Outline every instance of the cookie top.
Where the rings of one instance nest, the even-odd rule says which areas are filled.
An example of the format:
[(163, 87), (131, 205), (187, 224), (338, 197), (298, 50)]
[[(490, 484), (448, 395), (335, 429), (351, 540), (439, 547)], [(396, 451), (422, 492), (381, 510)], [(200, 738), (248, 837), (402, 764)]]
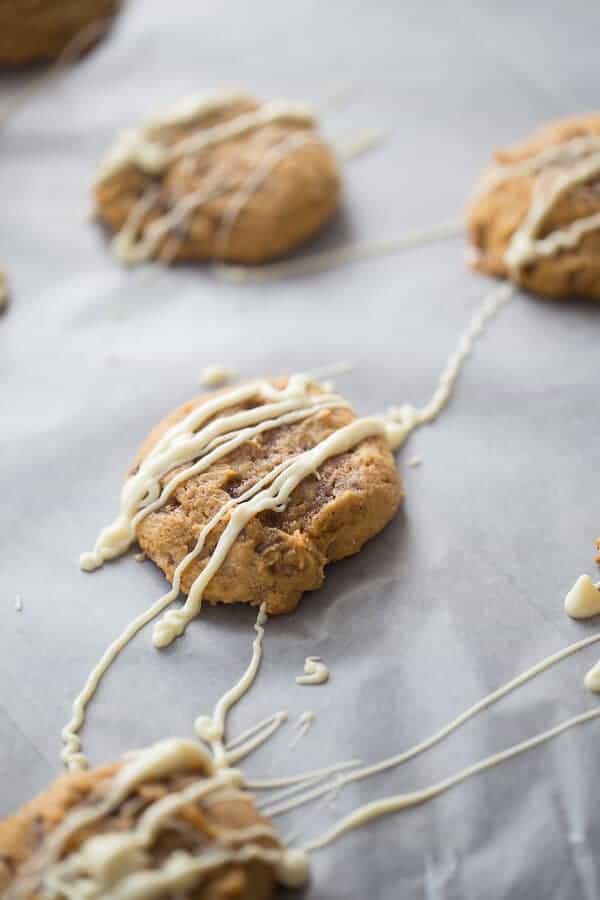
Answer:
[(468, 228), (475, 251), (474, 266), (484, 273), (508, 277), (533, 292), (557, 298), (584, 297), (600, 299), (600, 114), (590, 114), (548, 124), (525, 141), (496, 152), (493, 163), (477, 186), (468, 211)]
[(215, 772), (208, 756), (193, 741), (167, 740), (130, 756), (127, 760), (88, 771), (61, 775), (45, 792), (0, 823), (0, 891), (7, 900), (42, 898), (49, 889), (53, 896), (79, 896), (76, 888), (94, 888), (96, 897), (181, 897), (208, 900), (225, 897), (237, 900), (262, 900), (271, 896), (275, 880), (285, 880), (286, 854), (268, 822), (259, 816), (250, 798), (236, 785), (233, 771)]
[(339, 202), (340, 178), (337, 163), (332, 152), (317, 133), (315, 119), (307, 106), (280, 101), (264, 103), (242, 92), (232, 92), (187, 98), (117, 138), (100, 167), (94, 187), (98, 219), (117, 233), (111, 245), (117, 257), (129, 265), (152, 259), (165, 261), (222, 260), (256, 264), (283, 255), (304, 243), (331, 217)]
[[(202, 594), (207, 602), (266, 604), (267, 613), (276, 614), (293, 611), (304, 592), (321, 586), (326, 564), (355, 553), (387, 524), (399, 507), (402, 496), (399, 474), (385, 438), (377, 434), (355, 441), (346, 451), (326, 457), (316, 469), (309, 468), (282, 507), (263, 510), (249, 519)], [(172, 579), (177, 565), (194, 547), (206, 523), (229, 503), (231, 510), (210, 530), (200, 554), (182, 571), (181, 588), (187, 593), (209, 561), (236, 508), (251, 488), (312, 448), (323, 447), (327, 439), (358, 419), (342, 397), (327, 394), (315, 384), (309, 386), (307, 400), (282, 401), (297, 408), (287, 413), (281, 425), (275, 413), (269, 413), (265, 423), (260, 421), (272, 398), (265, 396), (259, 383), (256, 390), (209, 417), (204, 427), (221, 418), (223, 422), (245, 410), (257, 422), (252, 435), (204, 470), (180, 482), (164, 504), (141, 520), (135, 531), (140, 548)], [(225, 398), (232, 391), (224, 390), (196, 398), (176, 410), (154, 429), (138, 454), (137, 467), (173, 427), (216, 397)], [(175, 467), (161, 479), (162, 489), (183, 470)], [(274, 379), (271, 383), (276, 392), (285, 390), (287, 379)], [(225, 439), (237, 441), (236, 431), (225, 431)]]
[(120, 5), (121, 0), (53, 0), (52, 4), (40, 0), (12, 0), (0, 4), (0, 65), (20, 65), (37, 61), (54, 60), (62, 54), (72, 42), (77, 43), (80, 37), (82, 44), (80, 50), (85, 49), (101, 37)]

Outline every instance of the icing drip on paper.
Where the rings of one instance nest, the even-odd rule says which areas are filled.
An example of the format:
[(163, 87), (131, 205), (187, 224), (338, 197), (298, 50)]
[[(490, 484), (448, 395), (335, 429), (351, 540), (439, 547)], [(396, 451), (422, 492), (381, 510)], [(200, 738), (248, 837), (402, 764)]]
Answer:
[(210, 746), (215, 766), (220, 769), (228, 766), (234, 756), (239, 760), (241, 752), (238, 748), (237, 755), (230, 751), (228, 756), (225, 747), (225, 726), (227, 716), (230, 710), (244, 695), (249, 689), (255, 680), (262, 657), (262, 650), (264, 634), (264, 627), (267, 621), (266, 605), (262, 603), (254, 628), (256, 633), (253, 645), (253, 651), (250, 663), (242, 677), (218, 702), (213, 713), (212, 717), (202, 716), (197, 719), (194, 726), (198, 737)]
[(231, 281), (238, 282), (247, 281), (260, 282), (277, 280), (281, 278), (299, 276), (327, 271), (352, 262), (391, 254), (426, 244), (459, 236), (465, 231), (462, 219), (454, 219), (439, 224), (411, 231), (397, 237), (343, 246), (336, 249), (319, 252), (295, 259), (267, 264), (258, 268), (236, 265), (222, 264), (216, 267), (219, 274)]
[(344, 139), (339, 139), (334, 142), (334, 148), (339, 159), (345, 162), (349, 161), (361, 155), (382, 144), (386, 137), (386, 132), (381, 129), (367, 129), (359, 133)]
[(236, 377), (235, 371), (225, 366), (219, 365), (211, 365), (204, 368), (200, 375), (199, 382), (202, 386), (209, 387), (219, 387), (225, 385)]
[(334, 842), (345, 834), (378, 818), (398, 811), (416, 806), (436, 797), (465, 780), (534, 748), (558, 736), (569, 729), (600, 717), (600, 709), (594, 709), (571, 718), (552, 728), (538, 734), (533, 737), (488, 757), (452, 775), (421, 790), (392, 796), (366, 804), (347, 816), (321, 836), (307, 843), (302, 850), (306, 852), (318, 850)]
[(480, 713), (561, 661), (600, 641), (600, 632), (570, 645), (547, 657), (481, 699), (430, 736), (398, 754), (373, 764), (336, 777), (333, 782), (312, 790), (295, 800), (268, 807), (268, 816), (274, 816), (309, 802), (334, 790), (339, 790), (347, 784), (357, 782), (400, 766), (438, 744)]
[(289, 745), (291, 749), (296, 746), (299, 741), (303, 738), (311, 726), (314, 722), (316, 718), (315, 714), (310, 711), (305, 711), (299, 716), (295, 726), (296, 730), (296, 734), (293, 738)]
[(300, 685), (319, 685), (328, 681), (329, 677), (329, 671), (327, 667), (322, 661), (320, 657), (315, 656), (311, 656), (306, 658), (304, 665), (304, 675), (295, 677), (296, 683)]
[(385, 415), (388, 441), (393, 450), (399, 448), (416, 428), (434, 421), (444, 409), (453, 393), (456, 382), (465, 363), (471, 354), (475, 343), (484, 333), (489, 323), (514, 296), (514, 288), (509, 285), (503, 285), (490, 293), (473, 316), (466, 330), (459, 340), (457, 348), (450, 356), (438, 381), (438, 385), (430, 401), (423, 407), (419, 409), (409, 405), (390, 408)]

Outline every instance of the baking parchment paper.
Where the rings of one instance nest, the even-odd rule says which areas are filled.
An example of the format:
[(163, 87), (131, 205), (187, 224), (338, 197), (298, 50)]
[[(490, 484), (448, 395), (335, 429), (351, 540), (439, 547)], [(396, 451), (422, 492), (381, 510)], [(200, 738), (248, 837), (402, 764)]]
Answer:
[[(309, 100), (321, 106), (325, 133), (340, 138), (372, 126), (391, 132), (382, 147), (347, 165), (344, 210), (314, 248), (392, 235), (457, 214), (492, 147), (522, 136), (547, 118), (597, 107), (599, 9), (590, 2), (485, 3), (209, 3), (132, 0), (106, 42), (31, 102), (0, 134), (0, 258), (9, 271), (14, 302), (0, 323), (2, 417), (0, 699), (0, 812), (6, 813), (47, 783), (58, 768), (59, 734), (74, 695), (107, 643), (166, 587), (156, 568), (126, 558), (92, 575), (79, 572), (76, 560), (116, 510), (120, 480), (141, 438), (164, 413), (196, 392), (200, 369), (217, 361), (249, 376), (310, 368), (349, 358), (356, 367), (337, 384), (361, 412), (379, 411), (391, 402), (425, 402), (451, 348), (490, 285), (466, 269), (459, 239), (313, 276), (263, 285), (224, 283), (202, 268), (124, 270), (112, 259), (99, 228), (85, 221), (94, 167), (115, 132), (183, 94), (226, 85), (246, 86), (261, 95)], [(352, 757), (373, 761), (410, 745), (517, 672), (598, 626), (571, 623), (562, 611), (563, 595), (581, 571), (590, 571), (599, 522), (598, 358), (600, 310), (586, 304), (559, 304), (518, 296), (493, 324), (463, 373), (451, 405), (436, 425), (418, 431), (400, 455), (408, 499), (398, 518), (359, 555), (331, 568), (324, 589), (304, 599), (296, 615), (269, 621), (260, 680), (231, 716), (232, 735), (278, 709), (316, 712), (317, 722), (293, 751), (289, 726), (246, 763), (252, 774), (286, 774)], [(315, 855), (311, 898), (596, 898), (600, 893), (599, 724), (593, 724), (471, 781), (423, 807), (372, 824)], [(254, 610), (207, 609), (175, 646), (159, 654), (150, 644), (150, 630), (141, 634), (110, 671), (90, 709), (83, 744), (95, 763), (168, 735), (191, 735), (192, 724), (240, 674), (249, 658)], [(596, 658), (592, 649), (550, 671), (406, 767), (344, 790), (333, 807), (300, 808), (280, 825), (312, 836), (363, 801), (424, 785), (598, 702), (581, 688), (582, 675)], [(299, 688), (293, 680), (310, 654), (322, 655), (332, 673), (328, 686)], [(414, 453), (424, 457), (420, 469), (404, 466)], [(4, 79), (4, 95), (20, 81)]]

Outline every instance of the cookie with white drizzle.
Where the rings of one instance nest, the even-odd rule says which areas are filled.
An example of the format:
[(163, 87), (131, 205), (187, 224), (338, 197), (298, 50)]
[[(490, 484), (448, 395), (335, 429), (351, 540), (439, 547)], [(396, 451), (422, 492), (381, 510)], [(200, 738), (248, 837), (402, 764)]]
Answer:
[(36, 900), (40, 897), (80, 898), (94, 896), (126, 899), (175, 897), (209, 900), (226, 897), (232, 900), (262, 900), (271, 897), (276, 881), (296, 884), (308, 875), (308, 867), (299, 854), (287, 851), (268, 822), (257, 813), (250, 795), (241, 790), (235, 769), (218, 770), (197, 743), (174, 739), (162, 741), (115, 764), (61, 776), (48, 790), (0, 824), (0, 889), (7, 900)]
[[(202, 580), (200, 599), (209, 602), (265, 604), (270, 615), (293, 610), (304, 592), (321, 586), (326, 564), (359, 551), (364, 543), (380, 531), (397, 511), (402, 496), (399, 475), (381, 423), (358, 419), (341, 396), (327, 393), (309, 378), (301, 375), (286, 379), (258, 381), (204, 395), (180, 407), (155, 428), (142, 447), (135, 466), (123, 490), (120, 517), (100, 535), (93, 552), (82, 557), (82, 567), (91, 569), (124, 551), (134, 540), (172, 581), (176, 577), (191, 603)], [(214, 575), (206, 582), (207, 565), (214, 565)]]
[(467, 216), (470, 237), (475, 251), (473, 261), (474, 267), (483, 273), (507, 277), (536, 294), (565, 299), (575, 297), (600, 299), (600, 114), (590, 114), (549, 123), (525, 141), (496, 152), (493, 163), (477, 185)]
[(340, 178), (336, 157), (317, 132), (317, 122), (307, 105), (282, 101), (262, 102), (243, 92), (226, 92), (186, 98), (138, 127), (119, 135), (100, 166), (94, 186), (98, 219), (116, 233), (111, 245), (120, 260), (131, 265), (157, 258), (166, 262), (219, 260), (255, 264), (283, 256), (307, 241), (328, 221), (339, 203)]

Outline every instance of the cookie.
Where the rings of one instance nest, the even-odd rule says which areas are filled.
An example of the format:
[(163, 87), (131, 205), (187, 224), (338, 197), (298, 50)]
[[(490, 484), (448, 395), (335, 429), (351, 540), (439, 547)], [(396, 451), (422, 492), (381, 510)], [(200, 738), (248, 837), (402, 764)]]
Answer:
[[(202, 593), (205, 602), (265, 604), (269, 615), (293, 611), (304, 592), (317, 589), (323, 583), (326, 564), (358, 552), (365, 542), (381, 531), (397, 511), (402, 497), (400, 478), (385, 438), (377, 434), (355, 442), (348, 450), (331, 456), (299, 482), (282, 509), (268, 508), (250, 518)], [(193, 549), (204, 526), (227, 504), (244, 497), (247, 491), (275, 470), (313, 448), (322, 447), (328, 438), (358, 420), (353, 410), (340, 398), (331, 400), (314, 385), (310, 390), (310, 402), (324, 401), (321, 407), (287, 415), (305, 417), (257, 433), (201, 472), (180, 482), (165, 502), (137, 524), (136, 535), (140, 548), (172, 580), (178, 563)], [(138, 466), (176, 424), (214, 398), (228, 396), (225, 390), (190, 400), (159, 424), (142, 447), (137, 461)], [(181, 588), (187, 593), (207, 564), (227, 526), (233, 510), (212, 528), (199, 555), (182, 571)], [(218, 413), (229, 417), (243, 410), (259, 410), (254, 419), (260, 420), (261, 409), (270, 400), (257, 392)], [(161, 480), (162, 489), (183, 470), (174, 467)], [(286, 380), (272, 381), (274, 389), (284, 389)]]
[(276, 880), (290, 880), (289, 857), (268, 822), (258, 814), (249, 795), (239, 788), (234, 770), (215, 771), (210, 759), (194, 742), (168, 739), (115, 764), (60, 776), (49, 789), (0, 824), (0, 891), (7, 900), (38, 900), (48, 892), (62, 897), (61, 884), (69, 884), (70, 894), (100, 897), (122, 896), (136, 884), (134, 896), (193, 898), (199, 900), (264, 900), (271, 897)]
[(555, 298), (585, 298), (600, 299), (600, 114), (591, 114), (549, 123), (525, 141), (496, 152), (493, 164), (484, 175), (475, 191), (467, 215), (469, 233), (474, 249), (474, 267), (483, 273), (509, 278), (534, 293)]
[(96, 217), (116, 234), (111, 246), (120, 260), (131, 265), (155, 258), (165, 262), (222, 260), (248, 264), (260, 263), (284, 255), (308, 241), (329, 219), (339, 204), (340, 178), (336, 157), (317, 133), (315, 118), (305, 106), (286, 102), (262, 102), (244, 93), (224, 93), (203, 97), (189, 97), (135, 129), (120, 135), (102, 163), (95, 182)]
[(101, 37), (120, 5), (121, 0), (45, 0), (0, 0), (0, 65), (17, 65), (57, 59), (74, 42), (81, 38), (85, 49)]

